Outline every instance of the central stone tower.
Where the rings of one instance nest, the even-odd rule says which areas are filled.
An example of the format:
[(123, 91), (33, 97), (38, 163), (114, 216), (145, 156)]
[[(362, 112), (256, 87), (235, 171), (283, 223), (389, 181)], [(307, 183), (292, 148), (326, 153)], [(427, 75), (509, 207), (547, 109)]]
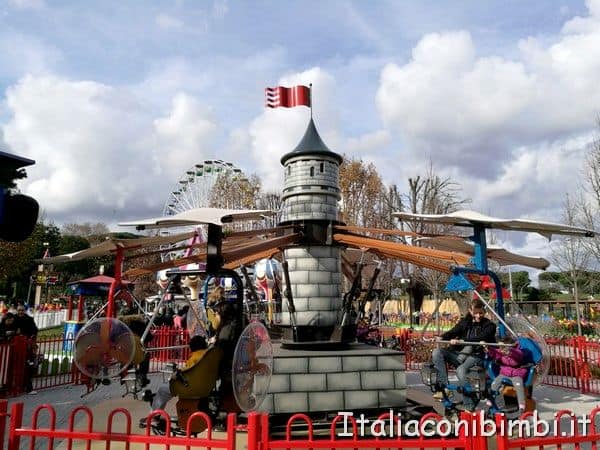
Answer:
[(345, 312), (341, 292), (341, 248), (331, 240), (331, 227), (340, 223), (337, 204), (340, 199), (339, 172), (342, 157), (328, 149), (319, 135), (311, 118), (304, 136), (296, 148), (281, 158), (285, 173), (281, 224), (294, 225), (303, 235), (302, 241), (283, 251), (288, 267), (293, 313), (284, 297), (280, 324), (284, 330), (282, 341), (273, 345), (273, 370), (268, 394), (259, 409), (273, 414), (288, 414), (300, 411), (308, 413), (332, 413), (355, 410), (365, 411), (405, 406), (406, 388), (404, 354), (393, 350), (378, 348), (354, 342), (356, 332), (355, 317)]
[(289, 269), (290, 286), (295, 312), (291, 312), (284, 298), (280, 323), (284, 329), (283, 344), (287, 346), (334, 345), (354, 340), (354, 332), (343, 332), (339, 327), (342, 314), (340, 247), (330, 242), (331, 226), (339, 223), (338, 202), (341, 197), (339, 183), (339, 168), (343, 160), (340, 155), (330, 150), (320, 138), (312, 118), (302, 139), (295, 149), (282, 157), (281, 162), (284, 167), (284, 180), (282, 214), (280, 225), (298, 225), (304, 234), (302, 241), (297, 246), (283, 250)]

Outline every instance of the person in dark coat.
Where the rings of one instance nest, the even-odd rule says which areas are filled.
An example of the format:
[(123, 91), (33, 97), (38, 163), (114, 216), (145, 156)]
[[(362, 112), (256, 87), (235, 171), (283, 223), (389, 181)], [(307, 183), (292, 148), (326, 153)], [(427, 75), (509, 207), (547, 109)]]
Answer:
[(33, 318), (26, 313), (25, 307), (22, 303), (17, 306), (17, 313), (15, 319), (15, 325), (17, 329), (19, 334), (23, 335), (31, 339), (36, 339), (38, 332), (38, 328)]
[(26, 313), (25, 307), (22, 303), (17, 306), (17, 313), (15, 317), (15, 326), (17, 329), (17, 333), (28, 338), (27, 347), (26, 364), (24, 376), (24, 380), (25, 391), (30, 394), (37, 394), (37, 391), (33, 390), (32, 377), (37, 369), (36, 362), (37, 345), (36, 340), (38, 332), (38, 328), (33, 318)]
[[(451, 346), (447, 348), (435, 348), (432, 354), (432, 361), (438, 373), (438, 380), (441, 385), (448, 385), (448, 378), (446, 364), (456, 368), (456, 373), (459, 381), (459, 385), (464, 386), (467, 382), (466, 377), (469, 370), (475, 366), (482, 365), (484, 356), (484, 348), (480, 345), (468, 345), (460, 344), (459, 341), (473, 342), (478, 344), (484, 342), (491, 343), (496, 341), (496, 326), (492, 321), (485, 317), (485, 304), (479, 299), (472, 301), (468, 313), (450, 330), (440, 336), (440, 340), (450, 341)], [(472, 411), (476, 406), (471, 398), (465, 395), (463, 401), (463, 405), (466, 410)], [(441, 399), (441, 392), (435, 396)]]
[[(136, 343), (136, 354), (132, 363), (134, 366), (137, 362), (136, 376), (140, 381), (140, 386), (144, 387), (150, 383), (148, 376), (150, 365), (150, 354), (147, 352), (143, 352), (143, 357), (137, 353), (145, 347), (147, 347), (153, 338), (151, 333), (147, 334), (143, 342), (140, 341), (147, 327), (147, 322), (145, 316), (141, 315), (129, 315), (120, 317), (120, 318), (130, 329), (133, 334), (139, 339), (138, 341), (141, 345), (141, 348), (137, 349), (137, 341)], [(128, 368), (121, 373), (125, 374), (129, 368)]]
[(15, 316), (13, 313), (7, 312), (0, 323), (0, 339), (9, 339), (17, 333), (17, 327), (15, 323)]
[(219, 371), (219, 377), (220, 381), (219, 390), (219, 395), (225, 409), (229, 411), (233, 411), (237, 408), (233, 394), (232, 373), (233, 358), (237, 341), (242, 331), (243, 324), (240, 321), (234, 305), (230, 302), (223, 298), (223, 299), (208, 306), (215, 313), (212, 315), (211, 326), (215, 334), (211, 340), (214, 341), (214, 345), (223, 350), (223, 358), (220, 364)]

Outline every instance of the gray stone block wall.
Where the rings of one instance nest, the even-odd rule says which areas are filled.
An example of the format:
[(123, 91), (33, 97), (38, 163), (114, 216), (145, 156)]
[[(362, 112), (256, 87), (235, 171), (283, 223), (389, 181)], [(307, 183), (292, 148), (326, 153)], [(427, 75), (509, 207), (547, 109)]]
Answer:
[[(340, 290), (341, 271), (340, 248), (327, 246), (308, 246), (303, 248), (298, 247), (286, 249), (284, 253), (289, 266), (291, 287), (292, 294), (296, 311), (296, 325), (325, 326), (335, 325), (340, 320), (342, 301)], [(282, 308), (281, 325), (288, 326), (292, 324), (287, 302), (284, 298)]]
[(329, 195), (321, 195), (315, 192), (314, 195), (302, 195), (303, 201), (298, 200), (294, 197), (290, 197), (283, 202), (282, 209), (281, 221), (284, 222), (295, 220), (326, 220), (337, 221), (339, 218), (337, 202), (336, 198)]
[(281, 220), (283, 222), (295, 220), (339, 220), (337, 204), (341, 197), (339, 186), (339, 168), (337, 160), (325, 156), (308, 158), (308, 156), (289, 158), (284, 169), (284, 185), (282, 197), (283, 202)]
[(353, 344), (347, 351), (317, 351), (319, 352), (282, 350), (276, 345), (274, 350), (273, 373), (267, 397), (258, 410), (274, 413), (317, 412), (345, 411), (356, 409), (379, 408), (399, 408), (405, 406), (406, 396), (406, 379), (404, 369), (404, 354), (359, 344)]

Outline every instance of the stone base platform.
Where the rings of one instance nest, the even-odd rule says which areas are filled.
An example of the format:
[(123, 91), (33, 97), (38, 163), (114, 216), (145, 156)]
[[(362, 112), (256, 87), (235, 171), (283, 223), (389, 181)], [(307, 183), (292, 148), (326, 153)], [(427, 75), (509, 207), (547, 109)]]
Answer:
[(406, 382), (404, 353), (357, 343), (351, 344), (344, 350), (291, 350), (282, 348), (280, 343), (273, 343), (273, 371), (268, 394), (258, 410), (274, 414), (303, 412), (313, 413), (392, 408), (403, 408), (406, 403)]

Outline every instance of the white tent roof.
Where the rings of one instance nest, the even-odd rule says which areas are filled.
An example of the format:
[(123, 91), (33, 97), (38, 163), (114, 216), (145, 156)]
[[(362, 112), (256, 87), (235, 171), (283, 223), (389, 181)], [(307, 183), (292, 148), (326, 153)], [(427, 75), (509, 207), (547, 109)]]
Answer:
[[(497, 262), (502, 266), (515, 265), (520, 265), (545, 270), (551, 263), (542, 257), (532, 257), (520, 255), (510, 252), (498, 246), (492, 245), (487, 245), (487, 257)], [(426, 246), (440, 250), (460, 252), (470, 254), (474, 254), (474, 243), (468, 241), (461, 237), (455, 236), (441, 236), (437, 237), (425, 237), (417, 239)]]
[(166, 216), (155, 218), (145, 219), (128, 222), (119, 223), (120, 226), (134, 226), (143, 229), (149, 229), (206, 224), (222, 225), (231, 222), (245, 220), (258, 220), (263, 219), (267, 216), (275, 215), (276, 213), (270, 210), (246, 210), (230, 209), (208, 208), (196, 208), (171, 216)]
[(488, 216), (469, 210), (463, 210), (443, 215), (429, 214), (417, 214), (401, 212), (392, 214), (402, 220), (419, 220), (426, 223), (437, 223), (461, 226), (472, 226), (476, 224), (484, 225), (487, 228), (510, 230), (515, 231), (536, 232), (550, 239), (553, 234), (564, 235), (572, 235), (586, 237), (594, 237), (594, 231), (578, 227), (567, 225), (523, 219), (502, 219)]
[(46, 264), (51, 264), (82, 260), (88, 258), (108, 255), (114, 253), (117, 248), (130, 249), (136, 249), (146, 247), (170, 244), (190, 239), (194, 235), (193, 231), (174, 235), (136, 238), (132, 239), (124, 239), (110, 238), (103, 242), (95, 246), (80, 251), (37, 260), (39, 262)]

